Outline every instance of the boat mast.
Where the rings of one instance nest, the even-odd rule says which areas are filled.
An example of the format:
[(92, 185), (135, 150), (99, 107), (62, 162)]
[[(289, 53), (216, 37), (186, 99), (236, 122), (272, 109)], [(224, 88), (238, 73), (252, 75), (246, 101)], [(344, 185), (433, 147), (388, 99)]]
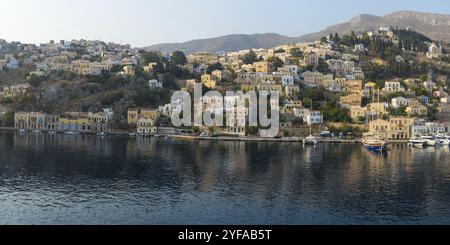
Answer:
[(312, 105), (313, 103), (311, 98), (310, 113), (309, 123), (310, 125), (310, 134), (312, 137), (312, 108), (313, 106)]

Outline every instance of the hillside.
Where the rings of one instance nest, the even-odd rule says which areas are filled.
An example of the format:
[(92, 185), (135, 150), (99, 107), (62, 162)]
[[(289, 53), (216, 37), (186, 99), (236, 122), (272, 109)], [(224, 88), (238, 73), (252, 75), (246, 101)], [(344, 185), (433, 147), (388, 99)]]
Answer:
[(150, 46), (148, 49), (166, 52), (170, 52), (176, 50), (181, 50), (188, 54), (193, 52), (204, 51), (214, 52), (232, 50), (239, 50), (253, 48), (269, 48), (277, 46), (281, 44), (317, 40), (324, 36), (334, 33), (346, 34), (353, 30), (359, 32), (375, 30), (382, 26), (389, 26), (401, 28), (411, 28), (425, 35), (434, 40), (440, 40), (450, 42), (450, 15), (444, 14), (437, 14), (408, 11), (399, 11), (381, 17), (377, 16), (364, 14), (356, 16), (347, 22), (331, 26), (321, 31), (296, 37), (290, 37), (272, 33), (247, 35), (230, 35), (207, 39), (195, 40), (183, 43), (169, 43)]
[(250, 35), (240, 34), (230, 35), (207, 39), (194, 40), (183, 43), (170, 43), (154, 45), (147, 48), (150, 50), (169, 52), (176, 50), (182, 51), (188, 54), (200, 51), (216, 52), (234, 50), (241, 50), (255, 48), (270, 48), (275, 46), (293, 42), (294, 42), (298, 39), (273, 33), (267, 33), (265, 34), (254, 34)]

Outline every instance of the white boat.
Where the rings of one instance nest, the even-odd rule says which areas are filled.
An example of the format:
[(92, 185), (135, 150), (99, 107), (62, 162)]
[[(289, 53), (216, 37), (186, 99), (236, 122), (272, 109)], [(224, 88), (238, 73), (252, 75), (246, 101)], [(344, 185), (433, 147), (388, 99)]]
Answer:
[(408, 144), (415, 147), (424, 147), (426, 145), (426, 141), (421, 139), (412, 139), (408, 141)]
[(101, 137), (106, 136), (106, 133), (105, 132), (101, 132), (96, 135), (98, 136), (103, 136)]
[(52, 135), (57, 133), (55, 132), (57, 131), (48, 131), (48, 134), (52, 134)]
[[(313, 136), (312, 131), (312, 123), (310, 123), (310, 135), (307, 137), (303, 139), (303, 144), (306, 145), (314, 145), (314, 146), (320, 143), (320, 137)], [(311, 107), (310, 107), (312, 111), (312, 100), (311, 102)]]
[(41, 134), (41, 131), (37, 129), (35, 130), (33, 130), (32, 133), (35, 134)]
[(25, 129), (19, 129), (19, 133), (22, 134), (28, 133), (27, 132), (27, 130)]
[(450, 137), (448, 137), (444, 139), (442, 143), (444, 145), (450, 145)]
[(73, 131), (72, 131), (68, 131), (64, 133), (67, 135), (78, 135), (81, 133)]
[(303, 140), (303, 144), (308, 145), (316, 145), (320, 143), (320, 138), (312, 135), (311, 135), (307, 137)]
[(365, 148), (371, 151), (379, 153), (386, 153), (387, 151), (387, 142), (384, 141), (379, 139), (372, 135), (368, 135), (364, 136), (361, 142)]
[(423, 136), (421, 137), (420, 138), (420, 139), (425, 141), (425, 145), (428, 146), (436, 146), (437, 143), (432, 136)]

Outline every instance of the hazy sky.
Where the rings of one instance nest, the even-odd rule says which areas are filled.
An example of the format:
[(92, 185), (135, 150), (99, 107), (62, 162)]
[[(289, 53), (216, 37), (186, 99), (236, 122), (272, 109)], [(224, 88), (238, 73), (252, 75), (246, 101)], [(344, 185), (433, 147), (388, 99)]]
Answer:
[(272, 32), (292, 36), (318, 31), (328, 26), (350, 20), (352, 16), (362, 13), (381, 15), (400, 10), (410, 10), (439, 13), (450, 13), (450, 1), (444, 0), (379, 0), (375, 1), (357, 0), (247, 0), (64, 0), (2, 0), (0, 4), (0, 39), (36, 43), (64, 39), (98, 39), (132, 44), (134, 46), (143, 46), (165, 42), (181, 42), (194, 39), (205, 38), (238, 33), (250, 34)]

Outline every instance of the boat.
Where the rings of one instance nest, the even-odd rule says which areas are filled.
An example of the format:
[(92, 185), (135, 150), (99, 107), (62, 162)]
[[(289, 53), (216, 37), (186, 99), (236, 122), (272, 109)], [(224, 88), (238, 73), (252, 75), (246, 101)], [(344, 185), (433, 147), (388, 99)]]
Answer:
[(307, 137), (303, 140), (303, 144), (308, 145), (316, 145), (320, 143), (320, 138), (312, 135), (311, 135)]
[(408, 143), (410, 146), (424, 148), (422, 147), (426, 146), (426, 141), (422, 139), (412, 139), (408, 141)]
[(51, 131), (53, 130), (49, 131), (48, 130), (48, 134), (52, 134), (52, 135), (56, 134), (56, 131)]
[(106, 136), (106, 133), (105, 132), (101, 132), (96, 135), (98, 136), (103, 136), (101, 137)]
[(138, 135), (135, 133), (129, 133), (129, 136), (132, 137), (136, 137)]
[(67, 135), (78, 135), (81, 133), (73, 131), (72, 131), (68, 131), (64, 133)]
[(444, 145), (450, 145), (450, 137), (448, 137), (444, 139), (442, 143)]
[(364, 136), (361, 142), (365, 148), (371, 151), (379, 153), (386, 153), (387, 151), (387, 144), (385, 141), (381, 140), (376, 137), (372, 135), (367, 135), (365, 136)]
[(22, 134), (28, 133), (27, 132), (27, 130), (25, 129), (19, 129), (19, 133)]
[(33, 130), (32, 133), (35, 134), (41, 134), (41, 131), (37, 129), (35, 130)]
[(421, 136), (420, 139), (425, 141), (425, 146), (436, 146), (437, 143), (433, 136)]
[[(306, 145), (314, 145), (314, 146), (320, 143), (320, 137), (313, 136), (312, 131), (312, 123), (308, 123), (310, 124), (310, 135), (307, 137), (303, 139), (303, 144)], [(309, 110), (312, 110), (312, 100), (311, 103), (311, 109)]]

